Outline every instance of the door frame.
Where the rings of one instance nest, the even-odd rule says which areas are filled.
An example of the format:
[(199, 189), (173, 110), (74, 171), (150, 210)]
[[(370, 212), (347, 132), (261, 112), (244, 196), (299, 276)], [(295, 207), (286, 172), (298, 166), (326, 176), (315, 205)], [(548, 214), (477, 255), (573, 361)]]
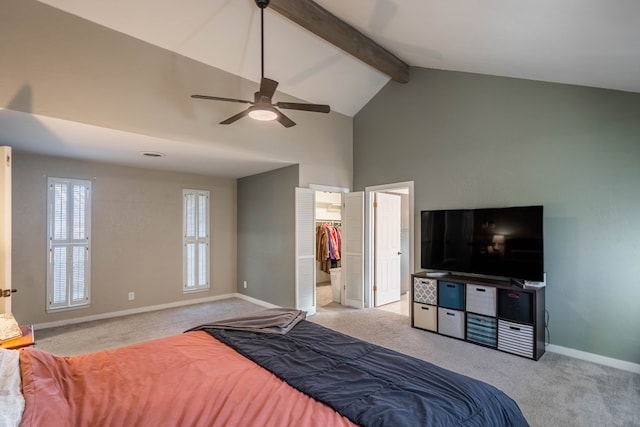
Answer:
[(407, 188), (409, 201), (409, 252), (407, 255), (409, 258), (409, 271), (414, 273), (414, 255), (415, 251), (414, 242), (415, 219), (414, 204), (414, 181), (406, 181), (404, 182), (392, 183), (365, 187), (365, 267), (364, 278), (365, 282), (364, 291), (364, 308), (370, 308), (374, 307), (373, 300), (373, 287), (375, 266), (374, 263), (374, 250), (375, 234), (374, 211), (373, 204), (375, 199), (374, 194), (378, 192)]
[[(329, 186), (327, 185), (310, 183), (308, 186), (309, 189), (314, 191), (314, 224), (315, 222), (315, 211), (316, 205), (315, 196), (315, 192), (320, 191), (320, 192), (339, 193), (348, 193), (351, 191), (349, 188), (343, 187)], [(341, 293), (341, 305), (345, 298), (344, 281), (344, 275), (341, 275), (341, 281), (340, 285)], [(315, 285), (314, 287), (313, 294), (314, 301), (316, 301), (316, 312), (317, 310), (317, 290)], [(314, 258), (314, 286), (316, 280), (315, 273), (315, 255)], [(341, 211), (341, 219), (344, 215), (344, 206)], [(315, 231), (313, 237), (315, 240)], [(344, 203), (344, 199), (342, 199), (342, 203)]]
[[(8, 146), (0, 146), (0, 292), (5, 291), (10, 291), (12, 288), (12, 272), (11, 268), (12, 264), (12, 190), (12, 149)], [(11, 301), (11, 297), (2, 297), (0, 294), (0, 314), (6, 313), (11, 314), (12, 310)]]

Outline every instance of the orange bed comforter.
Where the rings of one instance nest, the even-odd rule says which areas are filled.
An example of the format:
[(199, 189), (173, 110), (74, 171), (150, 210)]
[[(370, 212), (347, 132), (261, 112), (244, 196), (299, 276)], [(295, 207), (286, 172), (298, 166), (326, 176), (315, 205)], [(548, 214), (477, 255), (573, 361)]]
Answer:
[(296, 390), (269, 372), (204, 332), (198, 331), (91, 354), (67, 357), (58, 357), (34, 348), (21, 349), (20, 366), (26, 404), (21, 426), (225, 426), (354, 426), (351, 422), (323, 404)]

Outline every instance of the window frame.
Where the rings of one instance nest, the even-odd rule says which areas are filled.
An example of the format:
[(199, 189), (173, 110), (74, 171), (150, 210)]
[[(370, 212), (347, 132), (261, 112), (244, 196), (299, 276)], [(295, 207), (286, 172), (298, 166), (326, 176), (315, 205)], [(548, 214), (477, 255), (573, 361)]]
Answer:
[[(88, 307), (91, 303), (91, 216), (92, 184), (90, 180), (53, 177), (47, 177), (47, 235), (46, 312), (55, 312)], [(56, 205), (56, 197), (54, 187), (57, 183), (67, 185), (66, 190), (65, 223), (64, 228), (65, 238), (55, 239), (56, 221), (55, 209)], [(55, 282), (56, 264), (54, 256), (56, 248), (65, 248), (65, 269), (64, 273), (65, 279), (64, 301), (56, 301), (56, 290)], [(74, 248), (82, 248), (84, 253), (84, 268), (82, 272), (83, 294), (81, 298), (72, 297), (79, 290), (74, 288), (73, 281), (74, 272), (73, 263)], [(79, 213), (81, 217), (82, 226), (84, 232), (82, 238), (74, 238), (74, 226), (80, 226), (74, 223), (74, 218), (79, 218), (76, 214), (73, 194), (75, 185), (85, 187), (84, 201)]]
[[(183, 255), (182, 259), (183, 271), (183, 293), (187, 293), (207, 291), (210, 289), (210, 259), (211, 255), (210, 248), (210, 191), (206, 190), (187, 189), (183, 189)], [(193, 285), (189, 285), (189, 278), (188, 253), (190, 244), (194, 244), (194, 260), (193, 271), (195, 282)], [(196, 202), (193, 212), (193, 218), (190, 218), (188, 212), (188, 196), (194, 196)], [(204, 208), (204, 219), (198, 222), (198, 213), (201, 213), (201, 197), (204, 196), (206, 201)], [(204, 267), (200, 262), (200, 248), (203, 243), (206, 248), (206, 253), (204, 259)], [(189, 235), (188, 228), (190, 224), (189, 219), (193, 221), (191, 224), (195, 227), (195, 234)], [(199, 273), (204, 268), (205, 283), (200, 280), (201, 276)], [(202, 221), (205, 228), (204, 233), (200, 233)]]

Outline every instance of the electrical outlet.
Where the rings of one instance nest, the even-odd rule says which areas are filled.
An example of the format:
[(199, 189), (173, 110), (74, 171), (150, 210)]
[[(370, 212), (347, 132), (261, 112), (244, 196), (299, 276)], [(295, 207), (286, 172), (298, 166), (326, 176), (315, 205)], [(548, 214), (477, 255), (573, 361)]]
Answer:
[(129, 300), (135, 300), (135, 292), (129, 292), (128, 297)]
[(243, 286), (246, 290), (247, 286), (247, 281), (243, 281)]

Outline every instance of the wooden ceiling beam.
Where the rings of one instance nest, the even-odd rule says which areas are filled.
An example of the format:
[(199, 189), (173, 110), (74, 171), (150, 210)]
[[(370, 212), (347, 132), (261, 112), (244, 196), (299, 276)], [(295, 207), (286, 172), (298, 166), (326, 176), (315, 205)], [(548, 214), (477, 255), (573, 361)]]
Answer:
[(346, 52), (390, 77), (395, 81), (406, 84), (409, 80), (409, 66), (393, 54), (354, 28), (311, 0), (270, 0), (269, 7), (280, 14)]

